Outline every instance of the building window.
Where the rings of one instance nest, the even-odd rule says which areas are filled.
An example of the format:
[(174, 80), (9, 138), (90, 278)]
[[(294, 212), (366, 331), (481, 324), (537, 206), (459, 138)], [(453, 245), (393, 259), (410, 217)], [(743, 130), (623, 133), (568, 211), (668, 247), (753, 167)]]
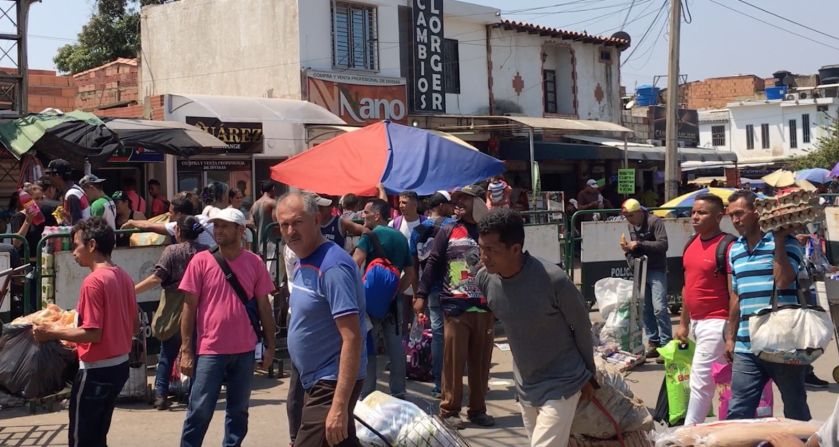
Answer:
[(797, 148), (797, 124), (796, 120), (792, 119), (789, 122), (789, 140), (790, 148)]
[(600, 62), (605, 63), (612, 63), (612, 53), (611, 49), (605, 48), (604, 48), (600, 50)]
[(341, 68), (367, 70), (374, 71), (378, 69), (378, 61), (377, 16), (375, 8), (356, 4), (338, 2), (334, 4), (332, 25), (333, 43), (333, 66)]
[(770, 148), (769, 125), (766, 123), (762, 124), (761, 125), (761, 140), (762, 148), (764, 149), (768, 149)]
[(752, 125), (746, 125), (746, 147), (749, 151), (750, 150), (754, 149), (754, 126)]
[(715, 147), (721, 147), (725, 146), (725, 125), (720, 125), (718, 126), (712, 126), (711, 130), (712, 136), (712, 145)]
[(810, 143), (811, 138), (810, 133), (810, 118), (809, 114), (802, 114), (802, 139), (803, 143)]
[(452, 39), (444, 39), (443, 44), (444, 72), (444, 84), (446, 93), (460, 94), (460, 81), (459, 58), (459, 41)]
[(545, 113), (557, 113), (557, 91), (556, 70), (543, 70), (543, 81), (544, 103), (544, 107)]

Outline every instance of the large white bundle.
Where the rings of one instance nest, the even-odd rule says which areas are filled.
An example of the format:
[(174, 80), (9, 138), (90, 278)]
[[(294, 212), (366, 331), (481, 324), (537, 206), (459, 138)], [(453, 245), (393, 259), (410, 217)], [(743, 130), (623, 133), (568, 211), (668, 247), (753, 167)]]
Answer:
[(602, 343), (616, 343), (622, 350), (632, 351), (631, 337), (636, 333), (640, 333), (637, 328), (630, 327), (631, 304), (633, 285), (633, 281), (617, 278), (603, 278), (595, 283), (594, 288), (597, 304), (605, 323), (599, 337)]
[[(595, 391), (594, 396), (610, 414), (620, 428), (621, 433), (637, 431), (650, 431), (653, 427), (653, 420), (644, 402), (633, 394), (625, 380), (618, 366), (610, 364), (595, 356), (595, 362), (597, 369), (597, 380), (601, 388)], [(577, 409), (571, 431), (572, 434), (601, 439), (613, 439), (617, 434), (611, 421), (593, 402), (581, 402)]]

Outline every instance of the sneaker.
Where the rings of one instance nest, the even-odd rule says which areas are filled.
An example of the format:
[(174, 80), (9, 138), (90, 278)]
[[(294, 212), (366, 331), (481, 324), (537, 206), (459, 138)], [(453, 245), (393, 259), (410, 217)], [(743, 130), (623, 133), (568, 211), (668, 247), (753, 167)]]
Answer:
[(806, 386), (813, 388), (817, 388), (822, 389), (827, 388), (830, 383), (817, 377), (814, 372), (810, 372), (805, 378), (805, 382)]
[(665, 363), (665, 359), (662, 357), (660, 356), (656, 358), (655, 361), (656, 364), (663, 364)]
[(457, 430), (461, 430), (465, 428), (465, 422), (461, 419), (459, 415), (453, 415), (443, 418), (442, 419), (443, 423), (448, 427)]
[(495, 421), (493, 417), (485, 413), (482, 413), (474, 416), (469, 416), (469, 421), (474, 424), (478, 425), (482, 427), (490, 427), (495, 425)]
[(170, 406), (170, 402), (166, 396), (159, 396), (155, 398), (153, 406), (158, 410), (162, 411), (164, 410), (168, 410)]
[(649, 359), (655, 359), (660, 357), (660, 355), (658, 351), (657, 350), (659, 346), (651, 344), (645, 354), (646, 358)]
[(435, 386), (431, 391), (430, 394), (432, 398), (436, 399), (440, 399), (442, 395), (440, 388)]

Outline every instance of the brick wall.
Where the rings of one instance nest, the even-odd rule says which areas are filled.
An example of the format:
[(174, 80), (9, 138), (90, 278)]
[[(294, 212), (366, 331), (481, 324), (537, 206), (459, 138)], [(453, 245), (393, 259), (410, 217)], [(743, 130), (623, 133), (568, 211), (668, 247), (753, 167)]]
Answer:
[(686, 108), (697, 109), (720, 108), (733, 101), (745, 99), (751, 99), (762, 96), (766, 84), (764, 79), (751, 75), (743, 75), (708, 79), (689, 83), (682, 86), (682, 95)]
[(137, 59), (129, 59), (121, 58), (104, 65), (73, 75), (77, 89), (75, 97), (75, 107), (87, 111), (96, 111), (100, 108), (136, 104), (138, 100), (138, 83), (139, 71)]
[[(144, 118), (145, 108), (144, 104), (136, 104), (127, 106), (96, 110), (95, 114), (100, 117), (121, 118)], [(163, 95), (148, 98), (151, 114), (149, 119), (160, 120), (164, 120), (164, 110), (163, 106), (164, 102)]]
[[(70, 111), (75, 109), (75, 101), (76, 89), (72, 78), (68, 76), (59, 76), (55, 71), (31, 69), (28, 73), (28, 112), (40, 112), (47, 108), (53, 108), (65, 111)], [(9, 74), (14, 74), (17, 70), (10, 68), (0, 67), (0, 71)]]

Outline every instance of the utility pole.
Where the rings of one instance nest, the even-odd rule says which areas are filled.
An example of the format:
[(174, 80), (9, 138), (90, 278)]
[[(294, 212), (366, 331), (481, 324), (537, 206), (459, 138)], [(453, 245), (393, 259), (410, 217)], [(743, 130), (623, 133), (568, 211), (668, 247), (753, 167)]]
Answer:
[(665, 168), (665, 201), (669, 201), (678, 195), (678, 188), (680, 181), (680, 167), (678, 153), (678, 131), (679, 83), (679, 56), (681, 9), (681, 0), (670, 0), (671, 4), (670, 17), (670, 29), (668, 78), (666, 112), (666, 145)]

